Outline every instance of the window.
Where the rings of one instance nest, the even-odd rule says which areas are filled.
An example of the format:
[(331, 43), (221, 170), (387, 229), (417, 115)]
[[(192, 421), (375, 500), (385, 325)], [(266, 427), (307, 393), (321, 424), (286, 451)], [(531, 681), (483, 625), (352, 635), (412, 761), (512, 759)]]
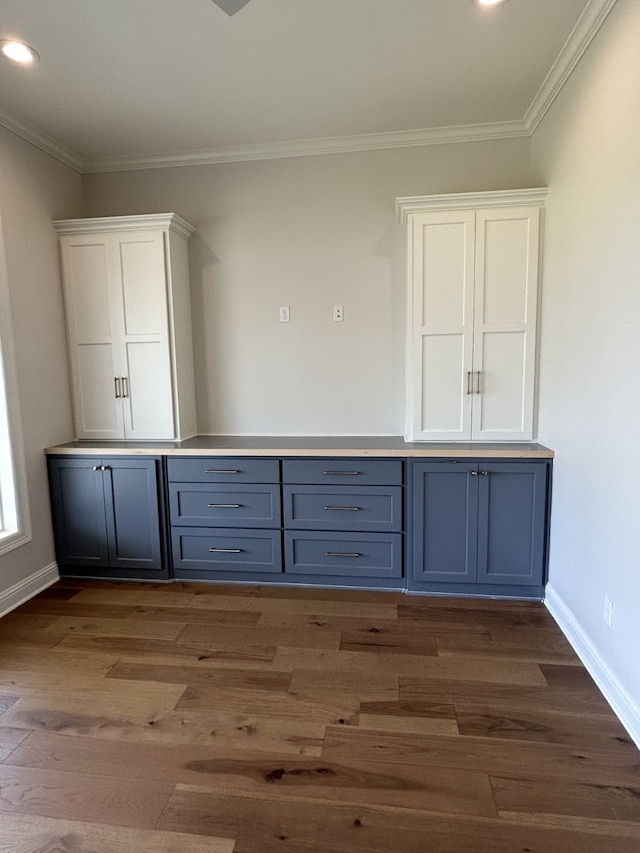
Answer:
[(31, 532), (27, 492), (18, 394), (11, 325), (7, 270), (0, 221), (0, 555), (31, 540)]

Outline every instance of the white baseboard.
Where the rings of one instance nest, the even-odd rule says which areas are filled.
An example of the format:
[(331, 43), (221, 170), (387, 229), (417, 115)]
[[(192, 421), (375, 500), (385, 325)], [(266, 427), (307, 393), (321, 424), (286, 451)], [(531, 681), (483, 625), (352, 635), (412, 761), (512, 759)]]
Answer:
[(640, 706), (624, 687), (599, 653), (583, 630), (572, 612), (552, 586), (547, 585), (545, 605), (563, 632), (609, 704), (635, 743), (640, 750)]
[(57, 563), (53, 562), (14, 585), (0, 594), (0, 618), (10, 612), (59, 580), (59, 575)]

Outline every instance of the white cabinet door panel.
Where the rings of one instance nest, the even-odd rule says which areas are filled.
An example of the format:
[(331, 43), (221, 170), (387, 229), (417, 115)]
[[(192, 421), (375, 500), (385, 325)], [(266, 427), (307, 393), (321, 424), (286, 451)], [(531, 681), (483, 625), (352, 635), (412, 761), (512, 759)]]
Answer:
[(83, 439), (107, 440), (121, 438), (123, 434), (123, 422), (120, 402), (116, 397), (113, 364), (112, 345), (107, 343), (80, 344), (76, 350), (74, 378), (74, 400), (77, 437)]
[(170, 439), (174, 437), (174, 424), (171, 389), (171, 378), (165, 343), (153, 342), (129, 342), (126, 347), (127, 357), (128, 395), (125, 399), (125, 422), (127, 438)]
[(166, 280), (163, 241), (162, 232), (154, 232), (150, 234), (116, 235), (115, 249), (117, 256), (118, 268), (117, 277), (121, 293), (125, 335), (167, 335)]

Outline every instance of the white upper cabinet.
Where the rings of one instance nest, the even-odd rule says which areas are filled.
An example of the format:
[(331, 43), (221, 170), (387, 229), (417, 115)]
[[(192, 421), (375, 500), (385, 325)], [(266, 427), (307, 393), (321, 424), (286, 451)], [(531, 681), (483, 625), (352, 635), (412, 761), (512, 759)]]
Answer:
[(77, 439), (179, 440), (196, 433), (195, 403), (187, 249), (187, 242), (194, 229), (174, 214), (59, 221), (54, 223), (60, 237), (76, 432)]
[(409, 440), (524, 441), (534, 438), (534, 417), (540, 220), (546, 189), (397, 199), (398, 211), (408, 230), (408, 247), (406, 435)]

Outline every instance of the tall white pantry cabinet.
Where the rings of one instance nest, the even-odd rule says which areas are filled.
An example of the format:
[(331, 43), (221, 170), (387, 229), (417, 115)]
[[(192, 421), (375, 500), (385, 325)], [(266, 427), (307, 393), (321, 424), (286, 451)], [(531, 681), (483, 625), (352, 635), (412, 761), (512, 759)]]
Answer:
[(534, 438), (537, 314), (541, 215), (547, 189), (522, 190), (404, 198), (397, 199), (398, 214), (407, 228), (408, 303), (407, 330), (406, 438), (412, 441), (526, 441)]
[(142, 216), (126, 216), (54, 221), (60, 240), (76, 435), (77, 439), (180, 440), (196, 434), (195, 397), (187, 245), (194, 228), (173, 213)]

